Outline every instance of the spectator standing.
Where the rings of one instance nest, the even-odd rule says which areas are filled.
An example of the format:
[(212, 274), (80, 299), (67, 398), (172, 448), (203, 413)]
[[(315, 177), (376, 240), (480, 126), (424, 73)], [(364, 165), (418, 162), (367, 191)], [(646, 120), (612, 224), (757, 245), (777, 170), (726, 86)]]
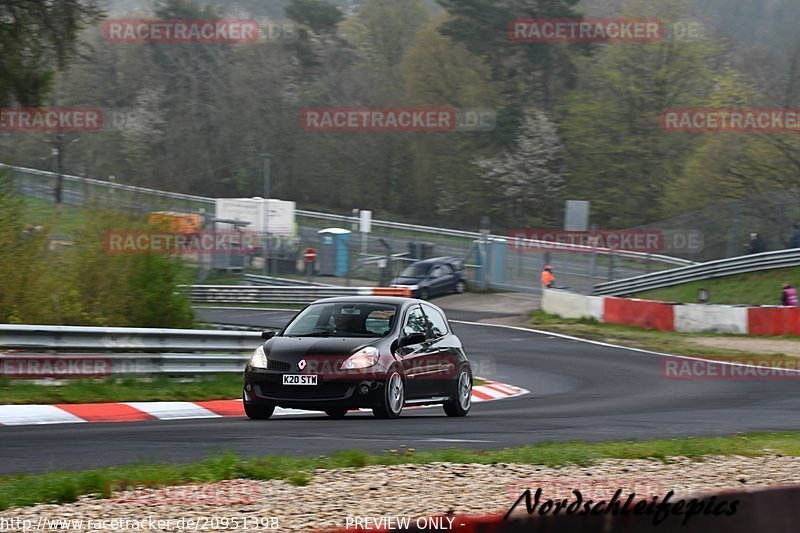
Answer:
[(798, 307), (798, 294), (797, 289), (792, 286), (787, 280), (783, 284), (783, 288), (781, 300), (781, 305), (785, 306)]
[(541, 274), (541, 283), (544, 288), (554, 288), (553, 286), (555, 282), (555, 277), (552, 272), (553, 268), (551, 265), (547, 265), (544, 269)]
[(746, 246), (747, 254), (753, 254), (762, 253), (767, 251), (766, 243), (759, 233), (751, 233), (749, 242)]
[(793, 233), (789, 243), (789, 248), (800, 248), (800, 225), (797, 223), (793, 223)]

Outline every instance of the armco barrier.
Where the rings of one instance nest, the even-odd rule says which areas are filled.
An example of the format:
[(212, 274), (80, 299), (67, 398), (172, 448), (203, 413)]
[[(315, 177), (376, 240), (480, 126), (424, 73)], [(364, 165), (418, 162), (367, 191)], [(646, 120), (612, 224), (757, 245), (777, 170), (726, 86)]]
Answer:
[(675, 331), (674, 309), (675, 304), (661, 302), (605, 297), (604, 302), (604, 321), (608, 322), (664, 331)]
[(800, 335), (800, 309), (796, 308), (780, 307), (747, 308), (748, 320), (748, 332), (752, 335), (784, 335), (789, 334), (796, 335)]
[(717, 305), (686, 304), (673, 306), (675, 317), (675, 330), (679, 332), (693, 333), (714, 332), (736, 334), (748, 334), (748, 309), (744, 307)]
[(306, 305), (318, 299), (345, 296), (386, 296), (411, 297), (412, 293), (411, 288), (353, 287), (329, 286), (282, 286), (248, 285), (239, 286), (233, 285), (194, 285), (185, 287), (193, 303), (218, 304), (285, 304)]
[[(604, 505), (597, 514), (568, 514), (562, 510), (560, 514), (553, 514), (553, 504), (550, 504), (549, 512), (542, 516), (538, 515), (545, 502), (540, 505), (530, 517), (525, 514), (525, 502), (521, 503), (517, 509), (522, 511), (522, 517), (504, 520), (503, 516), (469, 517), (447, 516), (453, 520), (451, 527), (419, 527), (414, 519), (410, 519), (410, 527), (393, 527), (391, 531), (450, 531), (462, 533), (574, 533), (708, 533), (713, 532), (738, 533), (787, 533), (797, 531), (797, 509), (800, 504), (800, 487), (794, 486), (746, 492), (732, 491), (700, 496), (693, 502), (691, 497), (672, 497), (668, 513), (659, 515), (662, 519), (656, 526), (655, 521), (656, 512), (646, 513), (647, 499), (638, 513), (616, 514), (604, 511), (609, 508)], [(372, 530), (389, 531), (373, 525), (369, 527), (351, 527), (327, 532), (338, 533)], [(683, 522), (691, 503), (692, 509), (699, 510)], [(736, 502), (735, 513), (727, 514), (732, 508), (732, 502)], [(421, 519), (420, 526), (424, 526), (426, 519)], [(661, 495), (659, 503), (663, 501), (665, 495)], [(685, 503), (677, 505), (683, 499)]]

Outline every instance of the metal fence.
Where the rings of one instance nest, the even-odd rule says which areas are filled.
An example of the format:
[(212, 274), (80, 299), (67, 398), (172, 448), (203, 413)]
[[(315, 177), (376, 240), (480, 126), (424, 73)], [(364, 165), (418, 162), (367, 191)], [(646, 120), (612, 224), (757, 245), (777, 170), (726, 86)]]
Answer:
[(739, 256), (745, 253), (745, 247), (751, 233), (759, 233), (766, 243), (768, 252), (788, 248), (794, 230), (793, 225), (800, 222), (800, 190), (781, 190), (718, 204), (643, 226), (642, 229), (657, 229), (664, 232), (675, 231), (700, 231), (704, 237), (701, 249), (674, 254), (697, 262), (703, 262)]
[(89, 359), (102, 364), (95, 367), (110, 375), (129, 374), (198, 374), (242, 371), (253, 349), (261, 342), (259, 333), (253, 332), (131, 328), (108, 328), (68, 326), (0, 325), (0, 365), (35, 359), (48, 359), (55, 375), (59, 368), (52, 360)]
[(800, 249), (790, 249), (778, 251), (749, 255), (714, 261), (679, 268), (664, 272), (659, 272), (601, 284), (597, 285), (593, 293), (597, 295), (624, 295), (701, 280), (770, 269), (800, 266)]
[[(514, 247), (505, 235), (484, 236), (480, 233), (378, 220), (373, 220), (371, 234), (358, 234), (357, 219), (353, 217), (297, 209), (298, 238), (289, 244), (271, 245), (272, 254), (265, 273), (289, 278), (295, 276), (301, 280), (305, 277), (297, 270), (302, 267), (301, 251), (308, 247), (317, 248), (320, 242), (319, 229), (338, 227), (352, 231), (348, 257), (348, 278), (385, 285), (410, 262), (434, 256), (454, 256), (464, 261), (469, 284), (476, 287), (540, 293), (539, 274), (546, 263), (554, 265), (558, 285), (587, 293), (598, 283), (673, 268), (677, 265), (690, 264), (690, 260), (653, 254), (576, 247), (545, 251), (547, 247), (528, 249)], [(63, 199), (66, 204), (80, 206), (92, 203), (144, 213), (155, 210), (172, 210), (213, 214), (215, 209), (214, 199), (65, 175), (63, 179)], [(0, 165), (0, 169), (6, 169), (14, 180), (18, 192), (24, 195), (52, 201), (56, 177), (54, 173), (33, 169)], [(384, 267), (382, 258), (389, 258)]]
[(224, 285), (193, 285), (185, 288), (188, 292), (193, 303), (214, 304), (281, 304), (306, 305), (318, 299), (345, 296), (388, 296), (411, 297), (411, 289), (396, 288), (321, 286), (272, 286), (254, 285), (246, 286)]

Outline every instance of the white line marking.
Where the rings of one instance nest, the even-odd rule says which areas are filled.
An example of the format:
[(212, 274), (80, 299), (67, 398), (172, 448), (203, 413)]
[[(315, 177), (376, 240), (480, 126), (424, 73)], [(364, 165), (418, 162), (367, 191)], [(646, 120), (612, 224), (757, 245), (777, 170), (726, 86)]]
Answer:
[[(681, 355), (659, 352), (638, 348), (624, 346), (576, 337), (563, 334), (523, 327), (454, 320), (449, 322), (472, 325), (508, 329), (538, 334), (563, 339), (592, 344), (600, 346), (653, 355), (696, 361), (708, 362), (722, 365), (737, 366), (748, 368), (760, 369), (769, 367), (726, 361), (721, 361), (690, 356)], [(780, 368), (785, 372), (793, 372), (800, 373), (800, 369), (796, 369)]]

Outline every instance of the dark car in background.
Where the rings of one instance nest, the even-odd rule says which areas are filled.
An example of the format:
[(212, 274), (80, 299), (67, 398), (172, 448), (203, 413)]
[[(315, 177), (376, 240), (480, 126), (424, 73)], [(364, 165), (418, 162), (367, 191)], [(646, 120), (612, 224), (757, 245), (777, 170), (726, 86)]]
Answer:
[(452, 293), (463, 293), (466, 289), (466, 279), (462, 260), (452, 257), (436, 257), (413, 263), (400, 272), (398, 276), (392, 280), (391, 287), (410, 287), (414, 297), (426, 300), (431, 297)]
[(443, 310), (432, 304), (415, 299), (395, 297), (342, 297), (319, 300), (307, 306), (277, 335), (270, 331), (261, 335), (267, 340), (255, 350), (245, 369), (243, 397), (245, 412), (250, 419), (270, 419), (276, 406), (281, 407), (322, 411), (334, 418), (343, 418), (350, 409), (371, 408), (377, 418), (397, 418), (405, 405), (442, 404), (447, 416), (465, 416), (470, 409), (472, 394), (472, 369), (459, 339), (451, 330)]

